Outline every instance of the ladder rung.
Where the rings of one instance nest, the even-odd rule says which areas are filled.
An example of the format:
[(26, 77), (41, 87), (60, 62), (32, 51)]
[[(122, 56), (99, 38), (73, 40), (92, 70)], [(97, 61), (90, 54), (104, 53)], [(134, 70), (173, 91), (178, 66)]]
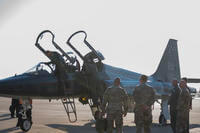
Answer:
[[(75, 104), (74, 97), (73, 99), (67, 98), (63, 99), (61, 99), (62, 102), (66, 112), (68, 116), (68, 118), (70, 122), (74, 122), (77, 121), (76, 107)], [(74, 120), (71, 120), (71, 114), (74, 114)]]
[(70, 113), (76, 113), (74, 112), (67, 112)]
[(75, 103), (71, 101), (69, 102), (63, 102), (64, 104)]

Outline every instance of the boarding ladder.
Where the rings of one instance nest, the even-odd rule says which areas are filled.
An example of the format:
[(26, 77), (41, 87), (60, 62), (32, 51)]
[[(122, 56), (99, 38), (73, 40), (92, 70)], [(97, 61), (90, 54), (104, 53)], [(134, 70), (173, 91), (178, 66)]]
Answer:
[(73, 98), (65, 97), (67, 98), (62, 98), (61, 101), (64, 107), (67, 114), (68, 118), (71, 123), (73, 123), (77, 121), (77, 117), (76, 108), (75, 104), (74, 97)]

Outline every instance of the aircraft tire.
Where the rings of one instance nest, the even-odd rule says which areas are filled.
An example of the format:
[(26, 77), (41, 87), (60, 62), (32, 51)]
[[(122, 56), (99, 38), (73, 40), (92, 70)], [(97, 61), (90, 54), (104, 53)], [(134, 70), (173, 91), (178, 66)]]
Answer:
[(23, 119), (21, 122), (20, 126), (21, 130), (24, 130), (22, 131), (27, 132), (31, 129), (32, 125), (31, 121), (27, 119)]

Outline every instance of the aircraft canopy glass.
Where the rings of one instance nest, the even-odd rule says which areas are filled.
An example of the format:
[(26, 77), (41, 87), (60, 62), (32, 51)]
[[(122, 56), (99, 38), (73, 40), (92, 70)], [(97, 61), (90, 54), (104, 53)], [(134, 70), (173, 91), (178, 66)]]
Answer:
[(26, 73), (38, 75), (39, 74), (46, 74), (44, 73), (48, 74), (53, 72), (54, 66), (51, 65), (53, 64), (43, 63), (45, 62), (41, 62), (39, 63), (30, 69), (25, 72)]

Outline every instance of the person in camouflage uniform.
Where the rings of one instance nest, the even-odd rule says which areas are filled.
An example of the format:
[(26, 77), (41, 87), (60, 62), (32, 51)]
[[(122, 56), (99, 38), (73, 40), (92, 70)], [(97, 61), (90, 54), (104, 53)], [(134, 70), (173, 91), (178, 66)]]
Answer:
[(174, 133), (176, 133), (176, 124), (177, 110), (177, 106), (178, 98), (180, 93), (180, 89), (178, 85), (178, 81), (177, 80), (173, 80), (172, 82), (172, 86), (175, 88), (173, 88), (171, 96), (170, 96), (168, 104), (170, 105), (170, 111), (171, 125), (173, 132)]
[(187, 128), (189, 127), (188, 123), (189, 115), (188, 117), (189, 113), (191, 100), (191, 98), (190, 94), (187, 88), (186, 82), (183, 80), (182, 79), (179, 85), (181, 89), (181, 91), (178, 99), (177, 106), (177, 114), (176, 129), (176, 133), (189, 133)]
[(102, 111), (103, 115), (106, 111), (107, 115), (107, 133), (112, 133), (113, 129), (113, 126), (115, 120), (116, 129), (116, 132), (118, 133), (122, 133), (123, 131), (123, 116), (125, 117), (127, 113), (128, 109), (128, 102), (127, 104), (128, 97), (126, 92), (120, 85), (120, 78), (116, 78), (114, 81), (114, 85), (113, 86), (108, 88), (105, 92), (103, 96), (102, 109)]
[(142, 75), (140, 78), (140, 85), (136, 86), (136, 87), (133, 92), (133, 98), (135, 102), (135, 111), (134, 109), (135, 117), (136, 129), (136, 133), (142, 133), (142, 129), (144, 126), (144, 133), (151, 133), (151, 131), (150, 127), (152, 123), (152, 110), (151, 106), (154, 104), (155, 98), (155, 93), (154, 89), (146, 84), (147, 80), (148, 79), (146, 75)]
[[(190, 110), (192, 110), (192, 100), (191, 91), (189, 87), (187, 85), (188, 79), (185, 77), (183, 77), (182, 80), (184, 80), (186, 83), (186, 88), (187, 88), (189, 92), (191, 97), (190, 102)], [(189, 133), (189, 111), (188, 113), (187, 117), (188, 115), (187, 128), (187, 132)]]

